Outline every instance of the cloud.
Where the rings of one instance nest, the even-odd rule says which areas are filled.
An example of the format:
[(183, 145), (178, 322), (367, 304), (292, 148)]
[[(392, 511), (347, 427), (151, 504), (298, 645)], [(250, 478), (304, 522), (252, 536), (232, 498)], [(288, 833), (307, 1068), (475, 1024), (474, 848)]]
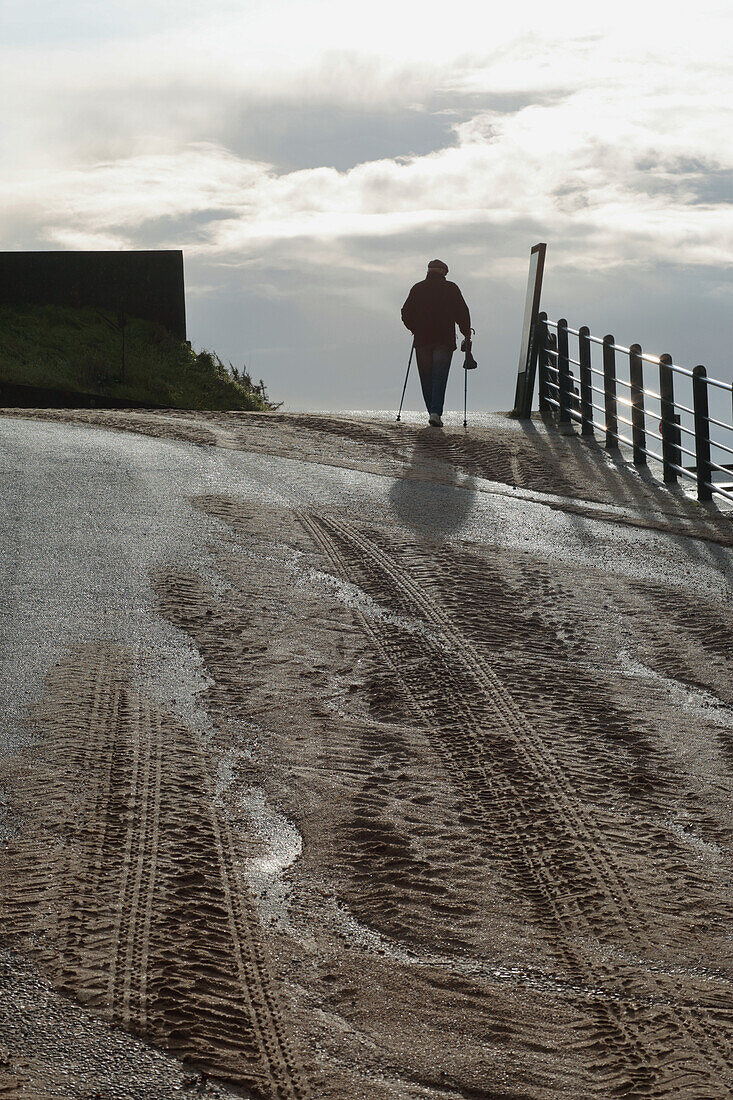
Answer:
[(623, 87), (612, 98), (605, 90), (586, 87), (557, 102), (527, 106), (511, 113), (487, 111), (452, 126), (450, 143), (427, 154), (375, 159), (342, 171), (326, 166), (281, 172), (272, 164), (245, 159), (214, 143), (193, 143), (168, 153), (134, 155), (74, 169), (18, 174), (5, 190), (5, 218), (16, 222), (35, 209), (46, 240), (69, 246), (68, 241), (164, 246), (179, 243), (192, 252), (245, 259), (278, 240), (378, 237), (471, 225), (479, 233), (491, 225), (533, 222), (548, 235), (566, 242), (567, 261), (592, 268), (602, 256), (608, 264), (643, 256), (649, 263), (672, 259), (683, 249), (687, 264), (731, 263), (733, 259), (733, 209), (706, 181), (722, 181), (733, 169), (733, 151), (699, 115), (698, 105), (654, 93), (640, 99)]
[[(4, 167), (0, 229), (5, 248), (184, 247), (194, 333), (226, 351), (252, 342), (280, 382), (305, 399), (300, 377), (287, 372), (286, 357), (294, 353), (330, 375), (329, 392), (350, 404), (342, 359), (349, 353), (356, 376), (401, 333), (395, 306), (430, 254), (445, 254), (486, 325), (507, 326), (515, 299), (518, 325), (528, 244), (547, 239), (554, 286), (590, 308), (584, 289), (592, 285), (610, 302), (619, 285), (648, 290), (661, 311), (664, 298), (654, 281), (660, 270), (670, 271), (669, 295), (684, 286), (695, 300), (694, 270), (715, 295), (733, 259), (733, 150), (725, 138), (733, 122), (733, 96), (727, 56), (730, 28), (723, 7), (713, 4), (681, 22), (658, 3), (622, 2), (611, 12), (561, 0), (548, 26), (546, 7), (530, 0), (491, 13), (473, 0), (456, 0), (449, 20), (427, 17), (415, 26), (414, 5), (376, 0), (355, 43), (352, 9), (326, 0), (296, 5), (290, 0), (238, 4), (217, 0), (203, 18), (199, 5), (154, 0), (127, 5), (124, 25), (114, 7), (62, 1), (45, 7), (48, 18), (43, 42), (25, 34), (24, 9), (11, 2), (11, 25), (0, 53), (0, 87), (8, 106), (2, 144)], [(332, 336), (338, 324), (362, 336), (356, 347)], [(514, 336), (493, 336), (494, 347), (508, 352)]]

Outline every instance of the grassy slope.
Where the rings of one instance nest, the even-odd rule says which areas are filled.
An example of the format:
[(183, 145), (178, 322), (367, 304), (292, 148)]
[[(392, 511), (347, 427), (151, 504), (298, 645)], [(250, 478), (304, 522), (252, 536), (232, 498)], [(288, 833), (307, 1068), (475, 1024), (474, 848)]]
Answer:
[(125, 373), (121, 373), (121, 334), (111, 326), (118, 320), (112, 312), (51, 306), (17, 307), (0, 305), (0, 382), (68, 390), (147, 403), (193, 409), (264, 409), (269, 407), (265, 394), (252, 386), (245, 374), (243, 381), (235, 379), (214, 354), (206, 351), (197, 354), (157, 324), (132, 318), (125, 328)]

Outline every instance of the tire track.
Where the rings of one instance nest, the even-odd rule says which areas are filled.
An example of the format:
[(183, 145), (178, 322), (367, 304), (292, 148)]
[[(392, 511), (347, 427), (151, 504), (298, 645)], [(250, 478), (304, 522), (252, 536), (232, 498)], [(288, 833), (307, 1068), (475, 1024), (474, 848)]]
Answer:
[[(147, 976), (149, 945), (158, 856), (162, 762), (161, 727), (156, 718), (138, 697), (128, 717), (133, 724), (138, 716), (142, 728), (133, 739), (133, 764), (127, 809), (129, 819), (138, 818), (138, 829), (126, 829), (125, 847), (116, 934), (117, 948), (110, 969), (110, 1001), (117, 1004), (123, 1026), (129, 1029), (136, 1020), (144, 1032), (147, 1022)], [(137, 986), (133, 981), (134, 974), (138, 976)]]
[(449, 768), (469, 791), (475, 812), (495, 830), (497, 818), (504, 828), (503, 844), (524, 887), (553, 927), (567, 966), (590, 987), (598, 984), (618, 990), (618, 1004), (593, 1004), (597, 1040), (608, 1046), (603, 1071), (607, 1086), (628, 1095), (662, 1095), (711, 1096), (710, 1086), (733, 1085), (730, 1042), (732, 1013), (721, 1004), (706, 1005), (694, 997), (680, 997), (675, 980), (646, 969), (644, 973), (598, 961), (591, 944), (619, 945), (638, 958), (653, 935), (626, 874), (595, 822), (585, 813), (549, 744), (549, 731), (538, 732), (526, 721), (510, 693), (426, 587), (407, 575), (374, 540), (339, 520), (300, 514), (299, 519), (339, 573), (352, 582), (365, 572), (375, 588), (433, 626), (433, 636), (422, 636), (421, 645), (429, 650), (429, 661), (414, 661), (398, 632), (360, 617), (380, 656), (403, 685), (411, 707), (430, 728)]
[[(44, 716), (46, 771), (35, 779), (35, 837), (25, 834), (10, 851), (11, 881), (0, 906), (9, 930), (39, 961), (57, 986), (109, 1020), (202, 1066), (208, 1073), (244, 1086), (263, 1100), (305, 1100), (308, 1094), (285, 1024), (254, 906), (237, 880), (229, 828), (217, 819), (207, 764), (190, 729), (152, 705), (130, 682), (126, 653), (101, 645), (83, 647), (52, 673)], [(62, 832), (64, 844), (42, 850), (43, 833), (48, 827)], [(49, 882), (55, 887), (52, 905), (46, 900)], [(52, 814), (44, 820), (44, 805)]]

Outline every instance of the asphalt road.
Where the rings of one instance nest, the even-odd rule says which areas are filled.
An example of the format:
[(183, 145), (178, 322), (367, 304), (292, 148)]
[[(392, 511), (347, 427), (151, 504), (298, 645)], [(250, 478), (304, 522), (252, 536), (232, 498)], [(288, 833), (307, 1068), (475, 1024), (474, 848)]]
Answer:
[(689, 541), (682, 555), (668, 537), (572, 515), (537, 502), (537, 495), (454, 471), (452, 485), (385, 477), (314, 462), (217, 450), (82, 426), (7, 419), (0, 422), (0, 471), (3, 481), (3, 522), (0, 531), (0, 589), (4, 596), (0, 617), (2, 737), (0, 752), (13, 751), (23, 734), (23, 718), (45, 675), (65, 645), (82, 638), (105, 637), (140, 649), (161, 703), (175, 706), (188, 721), (207, 722), (196, 706), (202, 686), (200, 661), (189, 643), (154, 611), (149, 576), (158, 568), (184, 563), (211, 571), (207, 545), (220, 534), (220, 524), (190, 506), (190, 498), (205, 493), (221, 493), (251, 501), (288, 506), (334, 505), (365, 518), (382, 518), (432, 538), (458, 538), (535, 553), (559, 563), (598, 566), (616, 575), (651, 580), (661, 576), (685, 589), (729, 601), (733, 590), (730, 551)]
[(731, 1087), (730, 891), (733, 680), (728, 665), (733, 574), (724, 518), (697, 521), (689, 506), (638, 487), (571, 493), (521, 473), (531, 441), (519, 440), (508, 477), (491, 456), (492, 418), (484, 424), (486, 462), (464, 452), (461, 433), (388, 435), (379, 423), (277, 420), (254, 440), (240, 420), (200, 420), (199, 443), (149, 435), (121, 412), (115, 426), (0, 418), (4, 508), (0, 539), (0, 753), (5, 759), (0, 827), (9, 859), (4, 891), (6, 1009), (0, 1036), (0, 1081), (11, 1095), (175, 1096), (185, 1092), (283, 1097), (647, 1096), (725, 1096)]

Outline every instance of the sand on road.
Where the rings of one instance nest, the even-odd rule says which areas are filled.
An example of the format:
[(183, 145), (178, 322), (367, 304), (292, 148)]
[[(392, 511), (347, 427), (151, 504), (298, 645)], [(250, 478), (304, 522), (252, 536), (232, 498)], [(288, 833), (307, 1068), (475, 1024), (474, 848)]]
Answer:
[(1, 927), (0, 1096), (170, 1097), (184, 1095), (384, 1100), (578, 1096), (723, 1097), (733, 1092), (733, 984), (731, 980), (733, 731), (731, 520), (611, 458), (596, 445), (496, 416), (442, 432), (365, 416), (26, 411), (0, 418), (7, 521), (0, 536), (2, 554)]

